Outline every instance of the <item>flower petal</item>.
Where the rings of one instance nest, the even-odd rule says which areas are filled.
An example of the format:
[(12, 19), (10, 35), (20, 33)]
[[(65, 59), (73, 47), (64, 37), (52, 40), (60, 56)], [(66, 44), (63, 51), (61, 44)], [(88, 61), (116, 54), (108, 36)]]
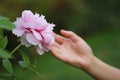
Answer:
[(16, 35), (18, 36), (16, 37), (18, 37), (22, 36), (25, 31), (25, 30), (17, 28), (16, 28), (12, 30), (12, 33)]
[(26, 34), (23, 34), (21, 37), (21, 44), (26, 46), (27, 47), (31, 46), (31, 45), (26, 39)]
[(54, 42), (54, 38), (52, 34), (48, 33), (42, 33), (43, 38), (44, 36), (44, 41), (43, 39), (44, 43), (48, 44), (52, 44)]
[(42, 38), (40, 34), (41, 33), (36, 32), (38, 31), (32, 30), (33, 34), (38, 40), (42, 40)]
[(22, 19), (26, 22), (30, 21), (32, 17), (30, 17), (34, 15), (33, 14), (30, 10), (26, 10), (22, 12)]
[(38, 46), (41, 50), (42, 48), (42, 44), (39, 44)]
[(42, 46), (42, 49), (45, 51), (49, 51), (50, 50), (50, 46), (47, 45), (45, 46), (46, 45)]
[(44, 53), (44, 51), (37, 46), (36, 49), (38, 53), (38, 54), (43, 55)]
[(34, 34), (28, 33), (26, 35), (26, 39), (30, 44), (34, 45), (38, 45), (39, 44), (39, 40), (36, 39), (33, 35)]

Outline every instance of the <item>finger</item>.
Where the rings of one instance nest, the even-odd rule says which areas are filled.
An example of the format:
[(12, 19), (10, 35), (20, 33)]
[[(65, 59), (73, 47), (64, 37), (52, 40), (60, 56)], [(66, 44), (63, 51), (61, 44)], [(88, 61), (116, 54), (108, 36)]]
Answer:
[(52, 54), (52, 55), (61, 60), (63, 60), (63, 58), (61, 54), (60, 53), (59, 49), (57, 49), (57, 48), (53, 46), (50, 50), (50, 51)]
[(73, 41), (76, 42), (81, 38), (75, 34), (75, 33), (71, 31), (61, 30), (61, 34), (67, 38), (69, 38)]
[(55, 41), (61, 44), (63, 42), (64, 38), (64, 37), (61, 36), (55, 33), (54, 32)]
[(60, 46), (60, 44), (56, 42), (55, 42), (51, 45), (54, 47), (59, 48)]

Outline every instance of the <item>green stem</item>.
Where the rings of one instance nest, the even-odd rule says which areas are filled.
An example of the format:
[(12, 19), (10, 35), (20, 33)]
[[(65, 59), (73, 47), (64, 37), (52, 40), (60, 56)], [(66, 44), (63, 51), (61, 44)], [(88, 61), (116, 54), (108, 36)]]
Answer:
[(47, 79), (38, 72), (38, 71), (33, 68), (29, 67), (28, 69), (36, 73), (41, 79), (41, 80), (45, 80)]
[(21, 47), (21, 44), (18, 45), (18, 46), (11, 51), (10, 55), (11, 55)]

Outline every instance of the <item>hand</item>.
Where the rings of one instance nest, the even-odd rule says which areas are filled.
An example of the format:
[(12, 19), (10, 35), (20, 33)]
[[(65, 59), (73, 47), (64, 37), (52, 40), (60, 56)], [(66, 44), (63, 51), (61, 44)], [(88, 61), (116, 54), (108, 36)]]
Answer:
[(93, 58), (92, 50), (91, 49), (85, 41), (74, 33), (70, 31), (61, 30), (61, 34), (64, 36), (59, 35), (55, 33), (54, 32), (55, 41), (53, 45), (52, 44), (51, 52), (54, 56), (62, 61), (71, 65), (78, 68), (85, 69), (90, 68), (88, 67), (92, 64)]
[(70, 31), (61, 30), (61, 34), (64, 36), (61, 36), (57, 34), (54, 33), (55, 39), (55, 41), (53, 45), (52, 44), (51, 52), (54, 56), (64, 62), (73, 66), (81, 69), (85, 71), (94, 78), (98, 80), (120, 80), (120, 70), (107, 64), (106, 64), (100, 60), (92, 54), (92, 51), (88, 44), (81, 38), (74, 33)]

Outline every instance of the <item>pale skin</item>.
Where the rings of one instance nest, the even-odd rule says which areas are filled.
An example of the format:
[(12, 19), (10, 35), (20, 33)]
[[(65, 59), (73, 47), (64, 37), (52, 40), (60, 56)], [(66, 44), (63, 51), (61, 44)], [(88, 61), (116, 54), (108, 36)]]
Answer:
[(55, 57), (68, 64), (74, 67), (76, 67), (83, 70), (93, 77), (94, 79), (99, 80), (120, 80), (120, 69), (118, 69), (107, 64), (103, 62), (93, 55), (92, 49), (90, 47), (83, 39), (71, 31), (61, 30), (61, 35), (59, 35), (55, 33), (54, 32), (55, 41), (52, 46), (51, 51), (51, 52)]

